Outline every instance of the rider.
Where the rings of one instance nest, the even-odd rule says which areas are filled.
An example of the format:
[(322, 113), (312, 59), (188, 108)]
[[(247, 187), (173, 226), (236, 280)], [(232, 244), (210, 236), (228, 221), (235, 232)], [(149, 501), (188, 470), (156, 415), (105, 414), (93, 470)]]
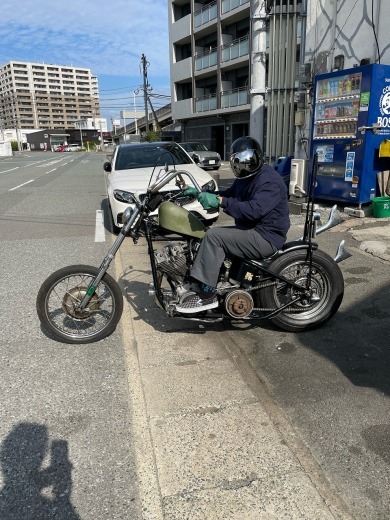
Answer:
[(230, 154), (230, 165), (236, 178), (231, 187), (218, 193), (203, 192), (199, 193), (192, 187), (185, 191), (185, 195), (196, 195), (202, 206), (206, 209), (221, 207), (229, 215), (235, 219), (235, 227), (217, 227), (208, 229), (202, 241), (190, 273), (195, 293), (176, 306), (176, 310), (182, 314), (199, 312), (218, 307), (216, 289), (220, 268), (226, 256), (232, 255), (239, 258), (256, 259), (267, 257), (283, 246), (290, 225), (287, 188), (280, 174), (271, 166), (264, 164), (263, 153), (259, 143), (251, 137), (240, 137), (232, 143)]

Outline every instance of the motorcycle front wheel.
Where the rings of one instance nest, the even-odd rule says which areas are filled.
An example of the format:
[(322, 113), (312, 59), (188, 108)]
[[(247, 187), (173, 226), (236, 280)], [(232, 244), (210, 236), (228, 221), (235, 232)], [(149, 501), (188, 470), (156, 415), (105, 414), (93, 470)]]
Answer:
[[(342, 301), (344, 292), (344, 282), (342, 273), (337, 263), (328, 255), (317, 249), (313, 254), (311, 268), (311, 284), (308, 291), (303, 295), (296, 289), (281, 281), (277, 281), (275, 285), (267, 287), (260, 291), (259, 296), (263, 307), (275, 309), (282, 306), (300, 296), (299, 300), (271, 319), (273, 323), (282, 329), (293, 332), (303, 331), (315, 328), (325, 323), (336, 313)], [(306, 251), (293, 251), (276, 259), (269, 267), (270, 271), (282, 276), (300, 286), (307, 287), (307, 282), (310, 266)]]
[(121, 317), (123, 309), (123, 299), (121, 290), (115, 280), (107, 272), (103, 277), (92, 296), (86, 308), (81, 310), (77, 307), (84, 297), (88, 289), (90, 283), (98, 273), (98, 268), (84, 265), (76, 265), (63, 268), (50, 275), (42, 285), (37, 295), (36, 308), (42, 327), (56, 340), (64, 343), (81, 344), (96, 342), (110, 335), (115, 329)]

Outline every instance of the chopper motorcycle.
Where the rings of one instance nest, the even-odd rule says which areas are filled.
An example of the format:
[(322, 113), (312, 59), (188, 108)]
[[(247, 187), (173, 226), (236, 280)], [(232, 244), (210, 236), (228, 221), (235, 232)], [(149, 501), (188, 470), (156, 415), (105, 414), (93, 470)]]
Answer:
[[(201, 313), (180, 315), (175, 306), (194, 294), (189, 289), (188, 274), (202, 239), (207, 229), (200, 220), (180, 205), (180, 196), (188, 186), (188, 179), (199, 192), (200, 187), (191, 173), (166, 167), (159, 174), (156, 181), (150, 185), (142, 201), (135, 198), (123, 214), (123, 226), (99, 268), (86, 265), (75, 265), (62, 268), (50, 275), (43, 283), (38, 293), (36, 305), (42, 328), (59, 342), (80, 344), (98, 341), (110, 335), (116, 328), (123, 310), (123, 296), (119, 285), (106, 271), (126, 237), (131, 237), (136, 244), (140, 237), (146, 240), (153, 280), (148, 291), (167, 316), (200, 322), (212, 323), (224, 321), (254, 321), (268, 319), (281, 329), (296, 332), (312, 329), (325, 323), (337, 312), (344, 295), (344, 281), (338, 263), (350, 255), (341, 241), (334, 259), (321, 250), (313, 239), (318, 234), (342, 222), (334, 205), (326, 223), (317, 228), (320, 216), (314, 209), (313, 199), (315, 175), (312, 175), (303, 236), (287, 243), (268, 258), (253, 260), (226, 258), (221, 267), (217, 289), (218, 307)], [(169, 197), (162, 189), (175, 178), (179, 193)], [(154, 249), (157, 242), (161, 248)]]

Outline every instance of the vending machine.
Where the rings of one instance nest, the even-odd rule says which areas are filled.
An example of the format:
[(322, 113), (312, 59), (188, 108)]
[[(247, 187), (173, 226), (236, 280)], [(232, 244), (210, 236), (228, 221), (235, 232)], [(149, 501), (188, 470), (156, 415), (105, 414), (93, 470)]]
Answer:
[(318, 159), (318, 169), (315, 193), (316, 198), (360, 204), (368, 203), (379, 194), (378, 189), (377, 173), (390, 169), (390, 65), (373, 64), (321, 75), (315, 77), (314, 105), (312, 127), (311, 160), (316, 152)]

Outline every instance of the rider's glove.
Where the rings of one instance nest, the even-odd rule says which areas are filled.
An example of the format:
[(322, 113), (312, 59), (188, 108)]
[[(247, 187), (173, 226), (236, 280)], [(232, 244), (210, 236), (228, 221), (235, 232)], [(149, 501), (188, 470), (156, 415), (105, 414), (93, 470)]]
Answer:
[(215, 209), (219, 207), (220, 203), (219, 196), (214, 193), (205, 192), (201, 192), (198, 196), (198, 200), (204, 209)]
[(199, 192), (198, 191), (195, 187), (189, 187), (185, 189), (183, 193), (184, 196), (193, 197), (197, 197)]

